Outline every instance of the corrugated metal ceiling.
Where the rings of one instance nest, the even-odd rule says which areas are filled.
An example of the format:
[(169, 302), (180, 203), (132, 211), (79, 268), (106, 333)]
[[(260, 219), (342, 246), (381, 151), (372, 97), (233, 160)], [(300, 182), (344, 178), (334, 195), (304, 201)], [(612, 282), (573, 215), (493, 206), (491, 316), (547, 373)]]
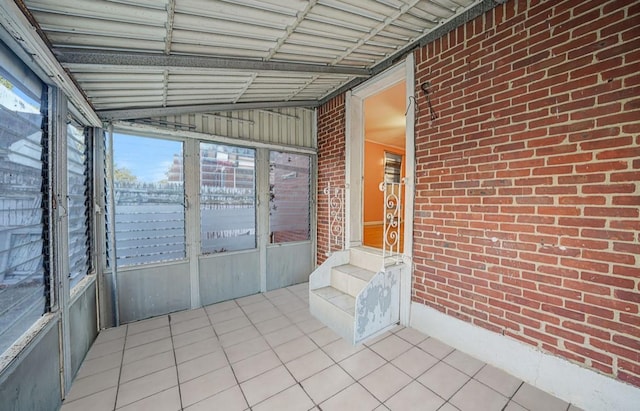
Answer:
[(59, 60), (70, 72), (84, 91), (98, 113), (107, 118), (126, 117), (122, 110), (141, 115), (147, 109), (196, 110), (201, 104), (205, 110), (218, 104), (269, 103), (309, 104), (316, 102), (355, 78), (370, 76), (371, 69), (410, 44), (476, 4), (477, 0), (310, 0), (79, 0), (24, 0), (25, 4), (45, 34)]

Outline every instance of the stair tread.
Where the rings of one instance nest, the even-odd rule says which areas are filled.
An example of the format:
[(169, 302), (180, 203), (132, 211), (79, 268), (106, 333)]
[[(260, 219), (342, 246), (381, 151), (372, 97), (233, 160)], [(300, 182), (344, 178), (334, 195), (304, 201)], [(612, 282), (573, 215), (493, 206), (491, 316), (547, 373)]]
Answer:
[(367, 282), (376, 274), (375, 272), (367, 269), (350, 264), (344, 264), (344, 265), (333, 267), (337, 270), (355, 277)]
[(352, 315), (356, 314), (355, 313), (355, 298), (350, 295), (330, 286), (317, 289), (311, 291), (322, 298), (344, 311)]

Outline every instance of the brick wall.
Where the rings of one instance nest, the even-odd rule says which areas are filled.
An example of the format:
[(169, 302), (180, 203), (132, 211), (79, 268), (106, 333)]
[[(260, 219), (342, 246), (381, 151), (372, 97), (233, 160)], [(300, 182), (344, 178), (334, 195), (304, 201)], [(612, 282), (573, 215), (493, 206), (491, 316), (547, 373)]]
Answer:
[[(332, 187), (344, 187), (345, 183), (345, 95), (339, 95), (318, 108), (318, 124), (317, 128), (318, 150), (318, 173), (317, 238), (317, 264), (321, 264), (325, 260), (328, 249), (329, 213), (326, 196), (323, 192), (329, 182)], [(332, 245), (332, 250), (337, 246)]]
[[(416, 124), (416, 202), (415, 206), (413, 300), (474, 324), (511, 337), (640, 387), (640, 3), (636, 1), (511, 1), (461, 27), (416, 52), (416, 94), (420, 108)], [(432, 121), (421, 85), (428, 80), (437, 119)]]

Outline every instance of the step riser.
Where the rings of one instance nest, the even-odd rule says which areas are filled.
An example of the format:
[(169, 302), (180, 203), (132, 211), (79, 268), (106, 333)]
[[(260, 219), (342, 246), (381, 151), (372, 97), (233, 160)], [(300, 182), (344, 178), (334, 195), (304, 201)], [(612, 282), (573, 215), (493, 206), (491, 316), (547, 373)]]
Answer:
[(312, 315), (326, 325), (344, 339), (352, 343), (354, 338), (354, 317), (314, 293), (310, 293), (309, 304), (310, 311)]
[(349, 263), (356, 266), (375, 272), (381, 271), (382, 263), (382, 256), (367, 251), (362, 249), (356, 248), (351, 248), (350, 251), (350, 258)]
[(331, 286), (337, 289), (354, 297), (355, 298), (362, 289), (366, 286), (367, 282), (359, 278), (353, 276), (349, 274), (338, 270), (334, 268), (331, 274)]

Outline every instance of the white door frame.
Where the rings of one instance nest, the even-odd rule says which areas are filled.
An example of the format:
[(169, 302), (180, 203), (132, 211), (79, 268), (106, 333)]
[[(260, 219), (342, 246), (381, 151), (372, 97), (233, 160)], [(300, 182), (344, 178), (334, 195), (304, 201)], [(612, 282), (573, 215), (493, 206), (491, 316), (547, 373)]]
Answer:
[(364, 126), (363, 102), (367, 98), (403, 80), (406, 82), (406, 104), (407, 108), (405, 130), (405, 175), (404, 220), (405, 224), (403, 258), (408, 264), (408, 269), (402, 271), (400, 298), (400, 322), (404, 325), (409, 325), (409, 319), (411, 296), (412, 256), (413, 242), (412, 235), (413, 231), (415, 150), (414, 140), (415, 102), (414, 57), (410, 53), (405, 60), (346, 93), (346, 143), (345, 152), (346, 164), (345, 225), (345, 244), (349, 247), (361, 246), (363, 242), (363, 209)]

